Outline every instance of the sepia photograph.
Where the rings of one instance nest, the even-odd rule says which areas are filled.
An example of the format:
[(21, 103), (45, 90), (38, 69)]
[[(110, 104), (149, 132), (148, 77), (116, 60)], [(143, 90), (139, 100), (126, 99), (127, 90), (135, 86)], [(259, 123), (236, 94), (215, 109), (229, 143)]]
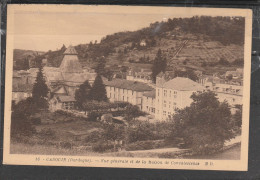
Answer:
[(249, 118), (250, 68), (252, 19), (252, 11), (244, 9), (195, 8), (123, 6), (51, 5), (8, 5), (7, 24), (7, 40), (4, 141), (4, 164), (77, 166), (183, 169), (233, 170), (247, 170)]

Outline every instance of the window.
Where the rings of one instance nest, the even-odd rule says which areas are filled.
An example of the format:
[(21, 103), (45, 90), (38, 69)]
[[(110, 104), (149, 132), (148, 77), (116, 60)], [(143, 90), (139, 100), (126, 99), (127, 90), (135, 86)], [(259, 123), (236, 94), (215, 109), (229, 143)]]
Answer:
[(177, 98), (177, 95), (174, 95), (174, 98)]
[(166, 116), (166, 111), (163, 111), (163, 116)]
[(160, 96), (160, 90), (158, 88), (158, 96)]
[(167, 94), (167, 90), (164, 90), (164, 95), (166, 98)]
[(171, 97), (171, 90), (169, 93), (169, 97)]

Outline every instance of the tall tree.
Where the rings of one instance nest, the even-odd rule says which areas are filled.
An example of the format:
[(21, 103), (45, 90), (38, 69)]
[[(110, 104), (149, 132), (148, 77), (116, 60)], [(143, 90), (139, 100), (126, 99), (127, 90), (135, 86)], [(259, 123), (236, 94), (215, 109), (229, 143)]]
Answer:
[(96, 77), (91, 90), (90, 93), (90, 97), (92, 100), (101, 101), (106, 101), (108, 100), (106, 92), (106, 90), (105, 86), (101, 77), (102, 76), (98, 74)]
[(75, 99), (79, 108), (82, 109), (83, 109), (83, 103), (90, 99), (90, 93), (91, 87), (87, 79), (86, 81), (78, 87), (80, 88), (76, 90), (75, 95)]
[(152, 68), (152, 79), (155, 84), (156, 82), (156, 76), (161, 72), (165, 72), (167, 64), (167, 62), (166, 58), (163, 57), (161, 49), (159, 49), (155, 58), (154, 61)]
[(211, 92), (203, 92), (205, 93), (194, 94), (190, 97), (194, 100), (193, 101), (190, 106), (178, 111), (177, 112), (172, 119), (173, 123), (172, 138), (177, 138), (175, 137), (183, 138), (185, 145), (192, 150), (193, 153), (198, 154), (208, 154), (216, 152), (220, 150), (223, 146), (225, 141), (231, 139), (234, 135), (232, 131), (233, 130), (231, 113), (229, 105), (225, 102), (219, 102), (217, 98), (215, 93)]
[(48, 94), (49, 90), (47, 85), (46, 84), (45, 79), (44, 79), (42, 70), (43, 70), (41, 65), (40, 64), (38, 73), (36, 79), (36, 80), (33, 86), (32, 95), (33, 100), (37, 107), (37, 108), (41, 109), (44, 108), (48, 108), (48, 103), (46, 99), (47, 99)]
[(99, 75), (103, 75), (105, 72), (105, 57), (100, 57), (99, 59), (98, 57), (98, 62), (96, 68), (95, 69), (96, 73), (101, 74)]

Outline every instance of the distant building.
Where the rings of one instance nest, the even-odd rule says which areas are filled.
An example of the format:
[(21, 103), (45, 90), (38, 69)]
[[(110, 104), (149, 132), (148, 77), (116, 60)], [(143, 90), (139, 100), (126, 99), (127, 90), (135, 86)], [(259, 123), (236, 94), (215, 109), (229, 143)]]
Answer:
[(104, 81), (105, 87), (106, 85), (107, 96), (111, 102), (120, 101), (124, 102), (128, 102), (134, 105), (137, 105), (141, 110), (142, 108), (142, 98), (144, 93), (147, 92), (151, 91), (154, 89), (153, 88), (144, 83), (135, 81), (131, 81), (123, 79), (114, 79), (111, 81)]
[(12, 93), (12, 101), (16, 103), (20, 102), (22, 100), (28, 99), (27, 98), (32, 96), (32, 90), (33, 86), (32, 85), (22, 84), (13, 84)]
[(132, 69), (128, 71), (126, 78), (128, 80), (141, 82), (149, 84), (153, 83), (152, 82), (151, 75), (152, 71), (149, 69), (144, 69), (136, 70)]
[(140, 45), (141, 46), (146, 46), (147, 45), (145, 40), (141, 40)]

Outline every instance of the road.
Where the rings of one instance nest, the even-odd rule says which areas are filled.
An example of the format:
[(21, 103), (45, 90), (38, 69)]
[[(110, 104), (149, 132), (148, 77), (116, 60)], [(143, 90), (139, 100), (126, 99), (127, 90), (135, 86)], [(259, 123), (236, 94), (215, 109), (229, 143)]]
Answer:
[(197, 156), (189, 157), (189, 159), (209, 159), (220, 160), (224, 159), (233, 160), (239, 160), (240, 158), (240, 153), (241, 145), (239, 144), (235, 146), (222, 152), (211, 155), (203, 156)]

